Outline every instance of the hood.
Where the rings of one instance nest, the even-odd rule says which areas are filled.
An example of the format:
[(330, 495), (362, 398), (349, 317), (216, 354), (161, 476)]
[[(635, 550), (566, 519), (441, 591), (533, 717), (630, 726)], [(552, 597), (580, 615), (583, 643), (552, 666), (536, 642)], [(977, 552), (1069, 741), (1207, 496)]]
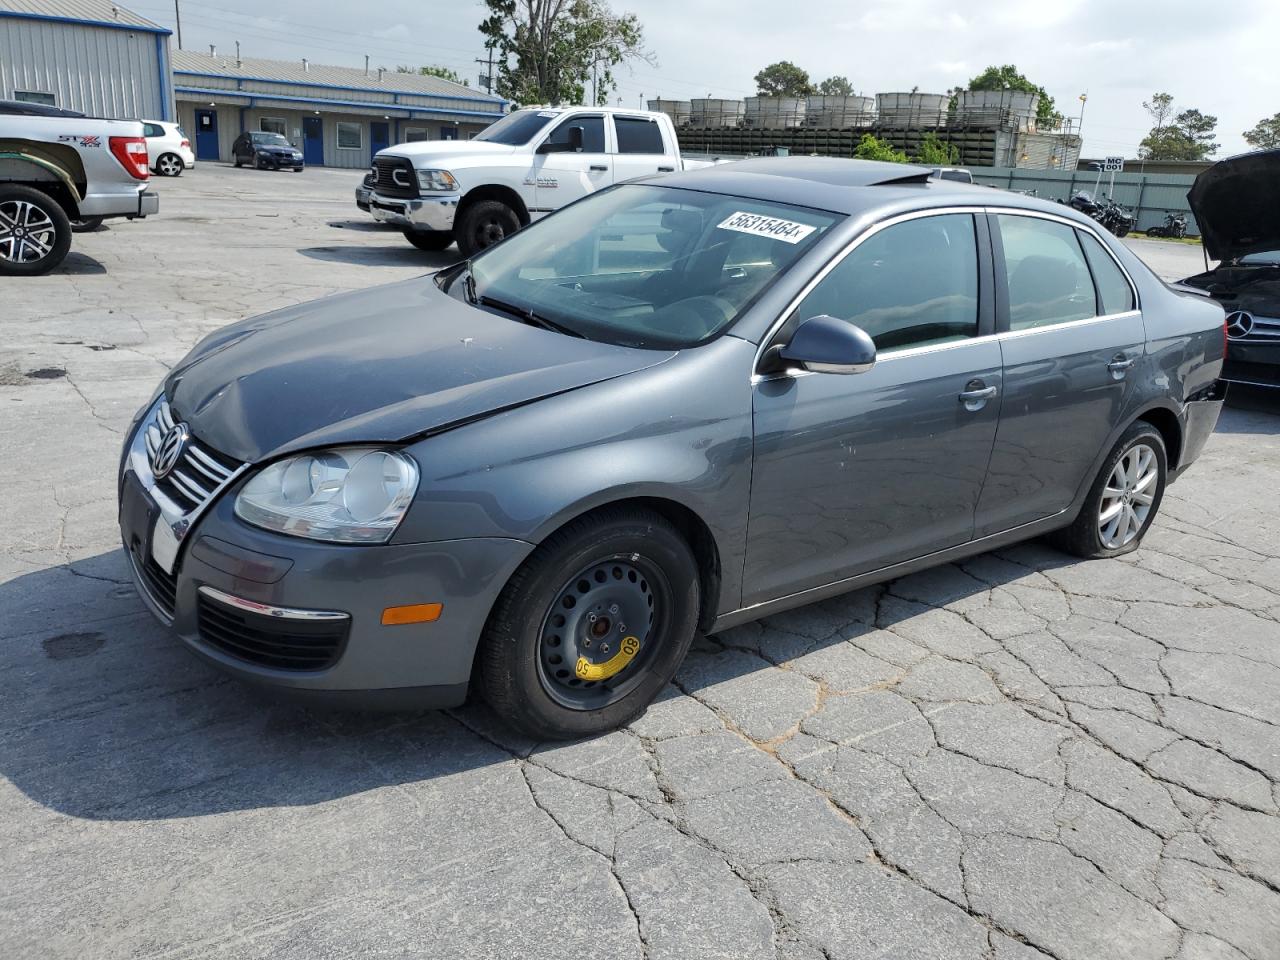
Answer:
[(296, 147), (288, 146), (254, 144), (254, 150), (258, 152), (263, 152), (275, 154), (282, 154), (291, 155), (300, 152)]
[(253, 462), (300, 449), (351, 443), (393, 443), (641, 369), (669, 359), (674, 352), (619, 347), (558, 334), (467, 305), (442, 293), (430, 276), (332, 297), (232, 324), (205, 338), (168, 376), (165, 390), (173, 407), (203, 442), (236, 459)]
[(379, 152), (378, 155), (406, 157), (412, 160), (431, 156), (454, 157), (462, 155), (473, 156), (495, 156), (512, 154), (517, 149), (509, 145), (481, 140), (434, 140), (400, 144)]
[(1280, 149), (1244, 154), (1221, 161), (1199, 174), (1186, 197), (1201, 229), (1204, 246), (1210, 257), (1227, 262), (1248, 254), (1280, 249)]

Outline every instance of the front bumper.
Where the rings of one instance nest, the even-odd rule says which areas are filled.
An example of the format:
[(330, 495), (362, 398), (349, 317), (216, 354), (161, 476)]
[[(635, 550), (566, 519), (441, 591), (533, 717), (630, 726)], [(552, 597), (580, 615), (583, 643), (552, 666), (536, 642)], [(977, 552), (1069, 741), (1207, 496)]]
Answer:
[(455, 194), (411, 199), (402, 199), (383, 196), (374, 191), (370, 198), (370, 211), (375, 219), (408, 230), (435, 231), (443, 232), (452, 230), (460, 196)]
[(1237, 383), (1276, 388), (1280, 388), (1280, 337), (1273, 336), (1265, 338), (1256, 335), (1248, 338), (1232, 340), (1228, 342), (1227, 356), (1224, 362), (1222, 378)]
[(370, 211), (370, 203), (372, 192), (368, 187), (360, 186), (355, 189), (355, 199), (357, 207), (362, 210), (368, 212)]
[[(430, 543), (359, 546), (328, 544), (275, 534), (246, 525), (234, 515), (233, 500), (244, 476), (231, 483), (191, 525), (167, 573), (147, 547), (155, 532), (139, 529), (139, 510), (126, 507), (134, 480), (152, 497), (156, 489), (147, 469), (135, 470), (133, 437), (122, 475), (121, 533), (137, 588), (149, 609), (195, 654), (219, 669), (244, 680), (335, 703), (367, 707), (438, 707), (456, 705), (465, 697), (475, 652), (491, 607), (510, 576), (534, 547), (513, 539), (481, 538)], [(385, 607), (423, 603), (442, 603), (442, 615), (434, 622), (386, 626), (380, 621)], [(311, 657), (312, 643), (331, 643), (332, 657)]]

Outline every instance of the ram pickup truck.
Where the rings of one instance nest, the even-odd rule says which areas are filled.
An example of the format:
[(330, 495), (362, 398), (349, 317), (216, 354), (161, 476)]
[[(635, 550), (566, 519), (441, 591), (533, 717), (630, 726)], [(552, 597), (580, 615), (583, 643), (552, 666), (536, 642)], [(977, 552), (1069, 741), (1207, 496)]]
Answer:
[(373, 218), (400, 227), (411, 244), (423, 250), (442, 250), (455, 241), (464, 257), (490, 246), (534, 220), (595, 191), (626, 180), (708, 166), (708, 161), (682, 160), (673, 124), (667, 114), (607, 107), (527, 108), (512, 112), (468, 141), (423, 141), (401, 144), (379, 151), (374, 158), (372, 192), (368, 200)]
[(91, 118), (76, 112), (23, 102), (0, 100), (0, 275), (40, 275), (54, 268), (66, 257), (71, 245), (72, 221), (93, 221), (102, 218), (140, 218), (158, 212), (158, 197), (148, 191), (150, 167), (142, 122)]

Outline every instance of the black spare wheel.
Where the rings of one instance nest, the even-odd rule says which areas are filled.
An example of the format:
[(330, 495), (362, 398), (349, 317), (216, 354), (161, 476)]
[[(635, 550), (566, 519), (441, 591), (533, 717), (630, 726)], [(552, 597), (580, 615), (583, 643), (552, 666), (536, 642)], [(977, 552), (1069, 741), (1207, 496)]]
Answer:
[(664, 518), (646, 509), (607, 508), (574, 521), (547, 538), (510, 580), (493, 609), (479, 653), (483, 692), (493, 708), (517, 729), (539, 739), (578, 738), (602, 733), (635, 719), (669, 683), (693, 639), (699, 608), (699, 580), (694, 555), (683, 538)]

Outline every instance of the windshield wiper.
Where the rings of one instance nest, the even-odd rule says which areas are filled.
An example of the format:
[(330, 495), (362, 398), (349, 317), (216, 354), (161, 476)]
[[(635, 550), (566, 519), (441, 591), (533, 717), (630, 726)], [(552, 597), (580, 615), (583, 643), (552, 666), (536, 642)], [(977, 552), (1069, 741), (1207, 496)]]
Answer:
[[(534, 326), (573, 337), (584, 338), (582, 333), (548, 318), (529, 308), (509, 303), (486, 294), (474, 298), (473, 303), (495, 309), (512, 315), (529, 325)], [(474, 297), (474, 280), (470, 280), (468, 290)]]

